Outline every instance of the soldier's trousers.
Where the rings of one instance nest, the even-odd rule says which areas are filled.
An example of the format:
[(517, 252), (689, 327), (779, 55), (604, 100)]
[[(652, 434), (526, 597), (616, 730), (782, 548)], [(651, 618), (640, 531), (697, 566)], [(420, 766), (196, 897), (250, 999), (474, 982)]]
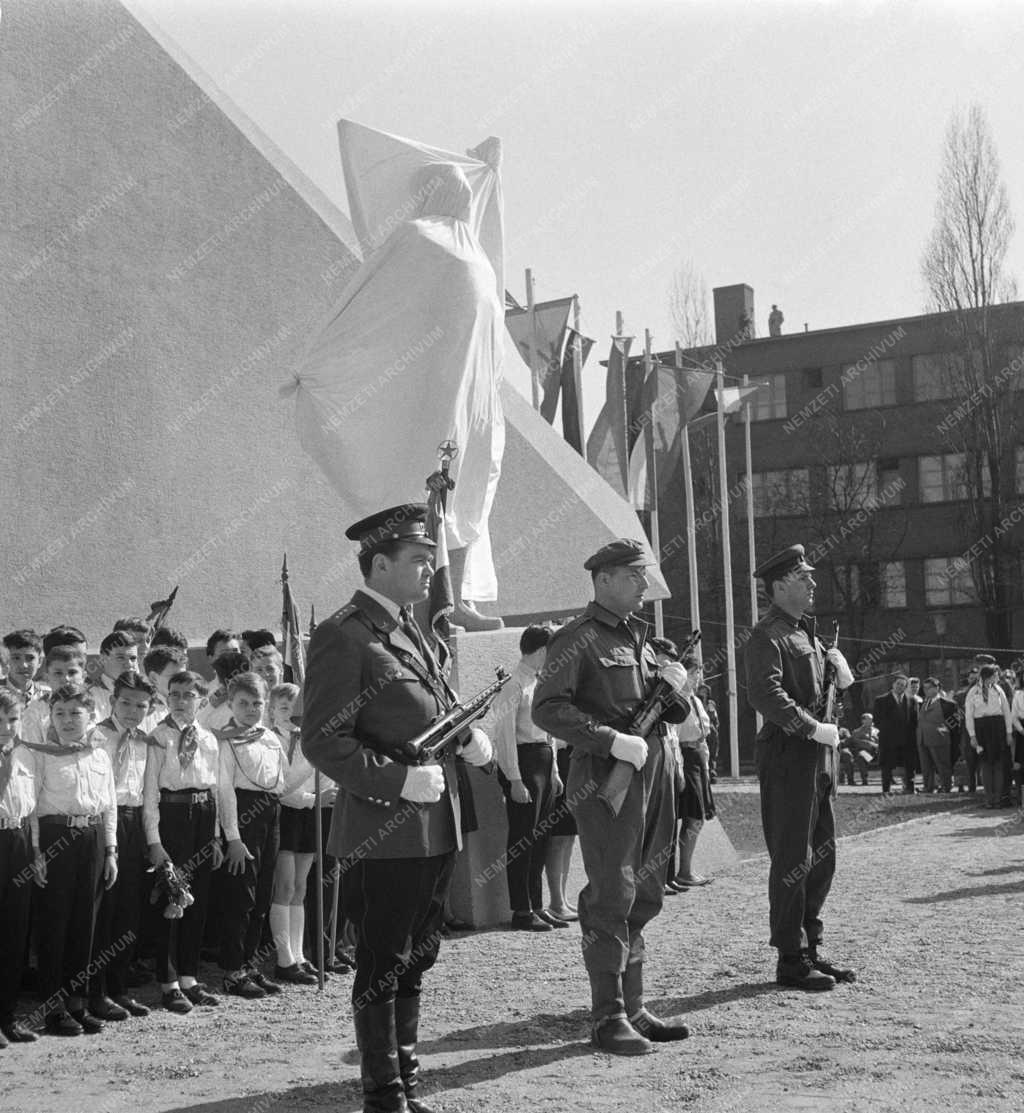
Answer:
[(820, 745), (806, 738), (778, 734), (766, 741), (758, 740), (756, 747), (763, 830), (770, 858), (769, 889), (771, 944), (782, 954), (793, 954), (820, 941), (822, 932), (821, 910), (830, 889), (835, 869), (835, 826), (832, 795), (834, 773), (818, 753)]
[(576, 821), (587, 881), (578, 903), (585, 966), (590, 973), (622, 973), (628, 961), (642, 961), (644, 954), (643, 926), (661, 911), (667, 871), (673, 851), (674, 817), (674, 759), (667, 741), (655, 735), (648, 740), (648, 757), (644, 768), (634, 774), (621, 811), (615, 818), (596, 795), (614, 764), (612, 760), (586, 754), (574, 748), (566, 791), (567, 801)]

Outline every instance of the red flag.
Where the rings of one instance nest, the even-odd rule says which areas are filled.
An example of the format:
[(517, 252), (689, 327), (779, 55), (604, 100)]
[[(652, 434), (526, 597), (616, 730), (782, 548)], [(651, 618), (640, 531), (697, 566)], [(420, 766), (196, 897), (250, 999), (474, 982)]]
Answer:
[(286, 553), (283, 561), (281, 578), (282, 588), (282, 613), (281, 626), (284, 664), (291, 667), (293, 682), (301, 687), (304, 681), (305, 663), (304, 649), (299, 621), (298, 610), (291, 592), (287, 564)]
[(426, 607), (427, 624), (438, 639), (447, 641), (451, 633), (451, 619), (454, 612), (454, 595), (452, 587), (446, 538), (445, 517), (447, 494), (455, 485), (449, 474), (450, 463), (458, 451), (454, 442), (446, 441), (439, 448), (441, 467), (427, 479), (428, 495), (428, 511), (425, 525), (428, 536), (435, 540), (434, 565)]

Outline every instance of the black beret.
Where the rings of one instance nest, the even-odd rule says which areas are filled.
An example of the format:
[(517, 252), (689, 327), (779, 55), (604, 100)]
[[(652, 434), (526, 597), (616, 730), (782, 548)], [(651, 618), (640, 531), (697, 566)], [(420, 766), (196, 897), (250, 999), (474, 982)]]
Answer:
[(755, 577), (765, 581), (775, 581), (783, 578), (795, 571), (814, 571), (814, 567), (806, 561), (804, 545), (796, 544), (777, 553), (760, 565), (754, 572)]
[(345, 533), (347, 539), (360, 541), (360, 552), (370, 552), (391, 541), (402, 541), (435, 547), (436, 543), (427, 535), (425, 523), (428, 511), (427, 504), (403, 504), (373, 514), (350, 526)]
[(584, 562), (584, 570), (591, 571), (610, 566), (623, 566), (646, 567), (653, 563), (648, 554), (648, 548), (643, 542), (633, 539), (619, 538), (605, 545), (598, 550)]

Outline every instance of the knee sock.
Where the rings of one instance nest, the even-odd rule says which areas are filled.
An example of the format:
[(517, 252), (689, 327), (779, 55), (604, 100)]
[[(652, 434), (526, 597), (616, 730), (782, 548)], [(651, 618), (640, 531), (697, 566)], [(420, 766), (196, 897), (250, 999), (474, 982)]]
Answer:
[(289, 915), (290, 905), (272, 903), (269, 912), (269, 923), (273, 942), (276, 948), (278, 965), (282, 967), (289, 967), (296, 962), (291, 949)]
[(290, 934), (290, 946), (294, 961), (300, 964), (304, 961), (303, 944), (305, 925), (305, 912), (304, 905), (300, 904), (288, 906)]

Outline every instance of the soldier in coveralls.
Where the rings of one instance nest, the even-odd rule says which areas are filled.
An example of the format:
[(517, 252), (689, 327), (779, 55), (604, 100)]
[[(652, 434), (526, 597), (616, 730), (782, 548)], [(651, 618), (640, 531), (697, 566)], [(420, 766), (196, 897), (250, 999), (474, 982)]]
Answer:
[[(604, 546), (583, 564), (592, 575), (595, 599), (579, 617), (554, 634), (534, 692), (533, 717), (538, 726), (573, 747), (566, 798), (576, 820), (588, 883), (580, 895), (578, 911), (583, 935), (583, 953), (592, 991), (592, 1044), (614, 1054), (635, 1055), (653, 1051), (652, 1042), (684, 1039), (689, 1033), (685, 1023), (661, 1021), (644, 1008), (642, 973), (644, 954), (643, 926), (660, 912), (674, 834), (675, 752), (662, 729), (645, 739), (626, 732), (631, 717), (661, 675), (680, 693), (687, 674), (678, 662), (659, 668), (648, 638), (648, 625), (633, 616), (642, 604), (647, 585), (647, 547), (637, 540), (621, 539)], [(616, 818), (596, 794), (618, 759), (636, 768), (620, 813)], [(682, 722), (689, 710), (685, 702), (672, 706), (666, 718)]]
[(769, 881), (771, 945), (778, 949), (777, 984), (808, 990), (831, 990), (837, 981), (854, 981), (854, 971), (833, 965), (818, 952), (822, 933), (821, 910), (830, 888), (835, 868), (835, 828), (833, 803), (838, 771), (838, 726), (822, 721), (824, 667), (826, 659), (834, 665), (839, 690), (851, 686), (854, 676), (838, 648), (825, 649), (815, 635), (814, 620), (807, 615), (813, 603), (815, 582), (802, 545), (793, 545), (764, 562), (753, 574), (762, 580), (772, 605), (753, 631), (745, 652), (749, 704), (765, 718), (756, 741), (756, 760), (760, 786), (763, 829), (771, 863)]

